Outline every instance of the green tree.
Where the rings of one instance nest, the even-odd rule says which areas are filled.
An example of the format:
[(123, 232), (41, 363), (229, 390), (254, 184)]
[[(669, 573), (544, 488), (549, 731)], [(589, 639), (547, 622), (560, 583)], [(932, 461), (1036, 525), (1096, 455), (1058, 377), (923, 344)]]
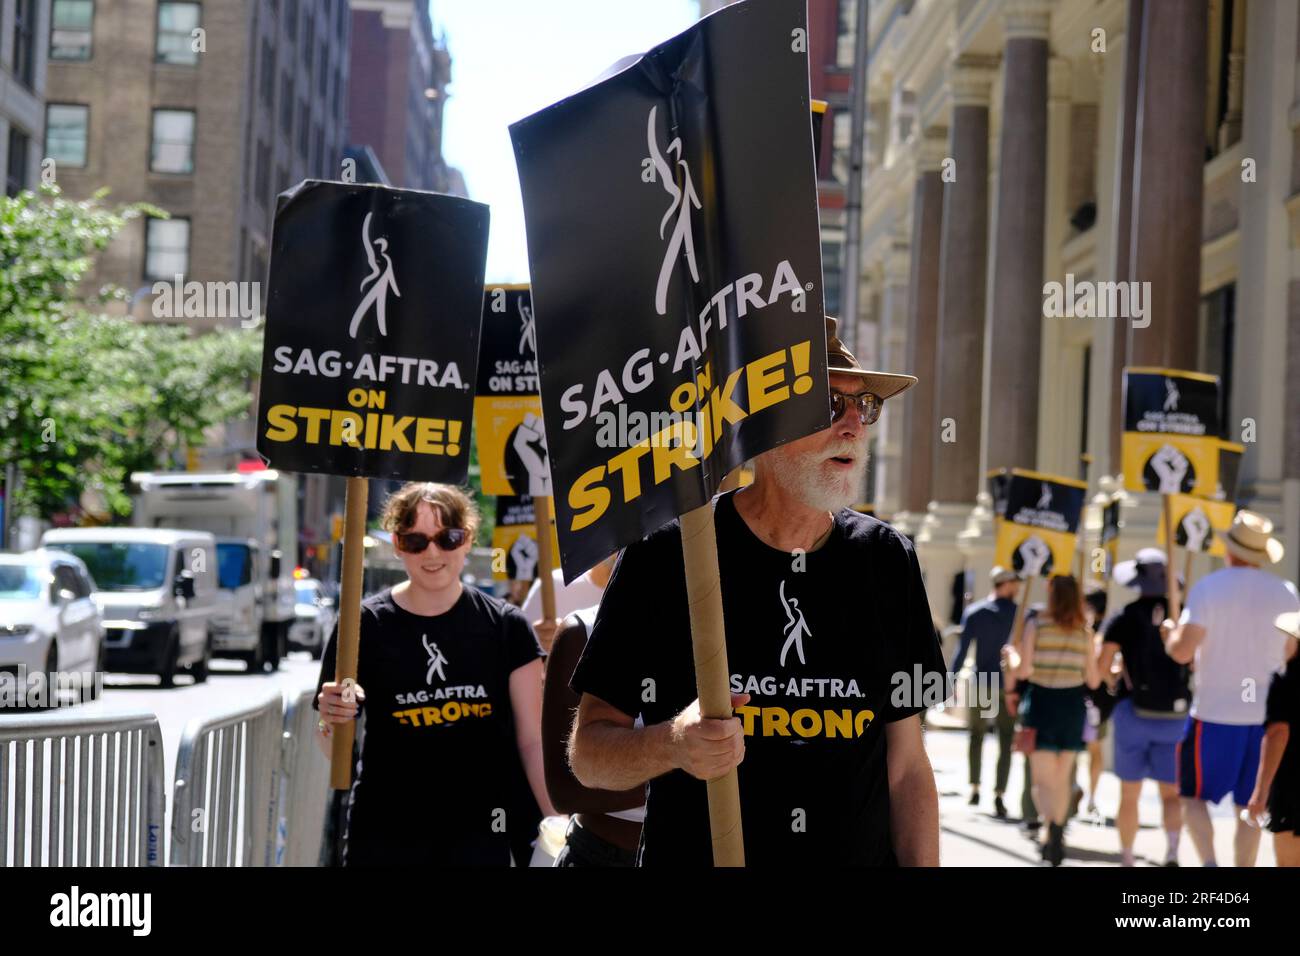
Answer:
[(159, 467), (187, 444), (200, 444), (205, 428), (247, 415), (251, 398), (249, 380), (257, 372), (261, 348), (261, 330), (225, 329), (199, 336), (182, 326), (139, 323), (124, 315), (104, 311), (110, 301), (126, 299), (124, 290), (108, 287), (87, 295), (81, 291), (97, 256), (130, 220), (142, 215), (167, 215), (144, 204), (108, 208), (102, 191), (86, 201), (65, 200), (56, 187), (44, 187), (39, 195), (27, 192), (0, 201), (0, 429), (0, 461), (16, 463), (23, 478), (12, 505), (16, 513), (46, 516), (73, 506), (86, 486), (98, 486), (115, 516), (129, 513), (127, 482), (131, 471)]

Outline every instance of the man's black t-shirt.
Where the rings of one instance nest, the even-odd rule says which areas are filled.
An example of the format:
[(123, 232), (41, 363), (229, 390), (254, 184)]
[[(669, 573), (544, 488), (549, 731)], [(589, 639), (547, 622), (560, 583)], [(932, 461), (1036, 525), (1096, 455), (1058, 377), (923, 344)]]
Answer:
[[(746, 735), (746, 753), (738, 771), (747, 864), (893, 864), (884, 724), (919, 712), (939, 699), (945, 668), (915, 554), (905, 537), (876, 519), (843, 509), (827, 542), (814, 552), (792, 554), (773, 549), (756, 537), (734, 507), (734, 492), (718, 497), (715, 518), (732, 692), (751, 694), (750, 704), (736, 709)], [(672, 719), (697, 697), (679, 524), (675, 521), (625, 550), (604, 593), (594, 629), (570, 683), (575, 691), (591, 694), (650, 725)], [(708, 865), (712, 863), (705, 783), (678, 769), (650, 781), (640, 865)], [(928, 685), (935, 699), (921, 698)]]
[(1117, 695), (1120, 700), (1132, 696), (1134, 706), (1154, 712), (1186, 714), (1190, 705), (1189, 668), (1171, 659), (1165, 649), (1160, 633), (1160, 623), (1165, 617), (1165, 598), (1157, 596), (1142, 596), (1131, 602), (1107, 623), (1103, 631), (1103, 642), (1117, 644), (1123, 656), (1125, 678), (1120, 680)]
[[(366, 692), (359, 769), (350, 795), (347, 863), (508, 864), (507, 826), (520, 773), (509, 687), (510, 673), (542, 655), (536, 638), (519, 609), (467, 586), (458, 600), (444, 615), (421, 616), (398, 607), (389, 588), (362, 601), (357, 681)], [(335, 678), (337, 629), (324, 652), (318, 686)]]

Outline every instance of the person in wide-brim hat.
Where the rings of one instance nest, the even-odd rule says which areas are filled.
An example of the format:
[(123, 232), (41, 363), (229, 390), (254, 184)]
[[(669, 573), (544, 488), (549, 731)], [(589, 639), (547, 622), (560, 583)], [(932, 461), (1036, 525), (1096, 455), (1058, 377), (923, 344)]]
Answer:
[(1273, 524), (1268, 518), (1243, 508), (1235, 516), (1230, 530), (1216, 532), (1229, 553), (1238, 559), (1252, 565), (1274, 564), (1280, 561), (1284, 554), (1284, 547), (1281, 541), (1272, 536)]

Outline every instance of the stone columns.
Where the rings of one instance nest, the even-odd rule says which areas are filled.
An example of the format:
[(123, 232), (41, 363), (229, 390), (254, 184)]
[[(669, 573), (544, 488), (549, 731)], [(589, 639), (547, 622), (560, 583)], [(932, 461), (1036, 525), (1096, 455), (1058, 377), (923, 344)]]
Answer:
[(939, 422), (930, 435), (934, 446), (933, 498), (942, 503), (973, 503), (980, 486), (980, 435), (983, 376), (984, 307), (986, 288), (988, 229), (988, 162), (989, 96), (995, 62), (992, 58), (962, 55), (953, 62), (949, 79), (953, 100), (949, 148), (954, 180), (944, 183), (944, 209), (941, 245), (936, 416)]
[(1205, 109), (1207, 54), (1207, 5), (1176, 0), (1145, 0), (1141, 48), (1141, 78), (1133, 205), (1132, 264), (1133, 280), (1150, 283), (1149, 326), (1133, 330), (1129, 357), (1132, 365), (1193, 369), (1197, 363), (1205, 152)]
[(1042, 322), (1047, 131), (1049, 2), (1037, 0), (1012, 4), (1005, 15), (1006, 41), (1004, 49), (996, 229), (993, 241), (991, 307), (986, 318), (984, 344), (989, 352), (988, 415), (984, 435), (987, 468), (1036, 467)]
[[(880, 349), (875, 367), (886, 372), (907, 371), (904, 350), (907, 339), (909, 276), (909, 245), (901, 239), (893, 239), (884, 251), (879, 320)], [(903, 417), (899, 403), (890, 401), (885, 404), (876, 428), (876, 503), (880, 514), (891, 515), (898, 510), (901, 493), (900, 466), (903, 450)]]
[[(917, 376), (920, 382), (897, 400), (903, 423), (903, 446), (900, 506), (905, 514), (916, 520), (923, 516), (932, 497), (934, 439), (939, 424), (935, 415), (938, 311), (944, 187), (940, 166), (947, 152), (947, 128), (931, 128), (917, 137), (916, 158), (917, 177), (913, 195), (912, 233), (905, 360), (901, 370)], [(906, 524), (903, 515), (898, 515), (895, 523)]]

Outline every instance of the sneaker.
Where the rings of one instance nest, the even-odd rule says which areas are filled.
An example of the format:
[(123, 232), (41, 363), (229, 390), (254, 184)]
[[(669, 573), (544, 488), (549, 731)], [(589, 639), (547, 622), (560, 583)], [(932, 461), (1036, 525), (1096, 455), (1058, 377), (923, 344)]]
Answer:
[(1008, 813), (1001, 796), (995, 796), (994, 805), (995, 817), (998, 819), (1008, 819)]

